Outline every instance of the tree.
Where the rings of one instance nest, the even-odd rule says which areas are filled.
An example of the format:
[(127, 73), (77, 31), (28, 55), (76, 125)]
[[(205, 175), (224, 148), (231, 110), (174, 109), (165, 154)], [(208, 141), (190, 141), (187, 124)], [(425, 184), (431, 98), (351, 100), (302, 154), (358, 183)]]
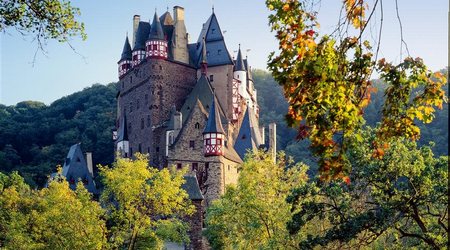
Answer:
[[(382, 159), (371, 157), (372, 151), (370, 145), (377, 139), (372, 129), (363, 132), (364, 141), (358, 142), (354, 141), (349, 147), (349, 158), (352, 163), (352, 184), (338, 180), (325, 183), (317, 181), (309, 183), (294, 190), (288, 200), (294, 207), (295, 212), (288, 226), (292, 234), (308, 235), (306, 240), (301, 241), (298, 247), (302, 249), (311, 249), (318, 246), (335, 249), (350, 248), (365, 246), (384, 248), (401, 248), (410, 247), (440, 249), (446, 247), (448, 243), (448, 174), (447, 169), (448, 157), (434, 158), (430, 147), (417, 148), (416, 143), (404, 138), (393, 141)], [(320, 232), (314, 234), (308, 231), (308, 226), (312, 223), (317, 223), (317, 219), (322, 222), (323, 228)]]
[(336, 31), (331, 34), (319, 35), (319, 26), (314, 9), (314, 0), (266, 0), (266, 6), (273, 12), (269, 17), (269, 23), (279, 42), (280, 54), (271, 53), (268, 66), (275, 79), (283, 88), (289, 103), (289, 110), (286, 118), (289, 125), (298, 128), (298, 139), (307, 138), (311, 141), (311, 148), (314, 154), (319, 157), (319, 168), (322, 180), (339, 179), (347, 179), (351, 165), (346, 157), (347, 146), (355, 133), (364, 124), (363, 113), (370, 101), (370, 96), (373, 91), (372, 83), (369, 79), (375, 69), (379, 72), (383, 81), (388, 85), (385, 92), (386, 99), (383, 108), (381, 125), (377, 132), (379, 138), (375, 142), (373, 152), (374, 157), (383, 157), (384, 152), (389, 146), (390, 140), (403, 136), (417, 141), (420, 135), (420, 130), (416, 123), (417, 119), (428, 124), (433, 118), (435, 107), (441, 108), (446, 97), (442, 88), (445, 82), (444, 76), (438, 72), (434, 74), (428, 70), (421, 59), (408, 57), (398, 65), (387, 63), (385, 59), (377, 60), (378, 49), (374, 50), (368, 41), (364, 39), (364, 31), (372, 19), (374, 11), (380, 6), (382, 12), (382, 1), (376, 1), (370, 10), (365, 0), (344, 0), (342, 8), (344, 17), (338, 24)]
[(304, 185), (307, 179), (306, 165), (296, 165), (286, 169), (286, 162), (281, 155), (277, 164), (274, 163), (269, 155), (260, 152), (247, 156), (241, 169), (237, 185), (228, 187), (223, 197), (216, 201), (208, 208), (206, 221), (207, 227), (206, 235), (213, 249), (285, 249), (295, 247), (295, 237), (290, 237), (286, 228), (286, 224), (291, 216), (292, 205), (285, 201), (291, 188)]
[(49, 39), (54, 39), (60, 42), (69, 42), (70, 38), (76, 36), (80, 36), (84, 41), (87, 37), (84, 28), (84, 24), (76, 20), (76, 17), (80, 15), (80, 10), (72, 6), (69, 0), (48, 0), (44, 1), (38, 0), (9, 0), (0, 2), (0, 31), (4, 31), (10, 28), (14, 28), (23, 35), (33, 35), (38, 44), (38, 48), (42, 50)]
[(127, 249), (154, 248), (161, 247), (162, 240), (169, 240), (182, 243), (189, 241), (186, 233), (187, 225), (182, 220), (186, 215), (190, 215), (194, 209), (189, 200), (188, 195), (181, 187), (184, 180), (183, 176), (184, 172), (166, 169), (158, 170), (148, 166), (148, 161), (145, 155), (136, 154), (134, 160), (118, 158), (112, 168), (100, 167), (100, 171), (105, 187), (101, 197), (101, 201), (107, 209), (110, 245), (114, 248), (126, 247)]
[(13, 172), (8, 176), (0, 173), (0, 246), (9, 249), (101, 249), (106, 247), (106, 229), (105, 222), (102, 218), (104, 214), (99, 204), (93, 200), (91, 196), (80, 182), (76, 191), (71, 190), (64, 178), (57, 176), (54, 181), (50, 182), (48, 187), (40, 190), (32, 190), (17, 173)]

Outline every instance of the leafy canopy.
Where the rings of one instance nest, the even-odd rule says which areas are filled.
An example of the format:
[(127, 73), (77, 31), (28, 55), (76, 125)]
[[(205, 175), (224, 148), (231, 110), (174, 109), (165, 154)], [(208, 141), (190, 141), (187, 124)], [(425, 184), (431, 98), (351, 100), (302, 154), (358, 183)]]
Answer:
[(419, 138), (420, 131), (415, 122), (414, 118), (426, 122), (431, 122), (434, 112), (434, 107), (441, 108), (446, 98), (442, 89), (445, 79), (441, 73), (432, 74), (420, 59), (405, 58), (399, 65), (392, 65), (381, 58), (377, 63), (377, 53), (367, 40), (363, 40), (363, 34), (377, 6), (377, 0), (367, 18), (366, 13), (369, 8), (366, 0), (343, 0), (343, 6), (345, 18), (343, 22), (338, 24), (338, 29), (332, 34), (320, 34), (319, 26), (314, 9), (315, 0), (266, 0), (266, 5), (272, 12), (269, 17), (269, 23), (279, 42), (279, 54), (272, 53), (269, 58), (268, 67), (276, 80), (283, 88), (289, 103), (289, 110), (286, 118), (289, 125), (298, 128), (298, 139), (308, 138), (311, 142), (311, 148), (314, 154), (319, 157), (319, 168), (322, 180), (339, 179), (347, 180), (352, 167), (346, 156), (347, 146), (353, 138), (361, 141), (361, 136), (356, 138), (352, 137), (364, 123), (363, 113), (370, 101), (371, 94), (374, 90), (370, 80), (373, 70), (377, 70), (388, 85), (386, 92), (386, 100), (383, 107), (382, 125), (377, 133), (379, 138), (374, 143), (373, 155), (380, 158), (388, 147), (391, 139), (402, 136), (415, 140)]
[(35, 36), (41, 49), (46, 40), (50, 39), (54, 39), (60, 42), (68, 42), (71, 37), (80, 36), (84, 41), (87, 37), (84, 27), (84, 24), (76, 20), (76, 17), (80, 15), (80, 10), (72, 6), (70, 1), (64, 0), (9, 0), (0, 2), (0, 31), (4, 31), (12, 26), (23, 35), (30, 34)]

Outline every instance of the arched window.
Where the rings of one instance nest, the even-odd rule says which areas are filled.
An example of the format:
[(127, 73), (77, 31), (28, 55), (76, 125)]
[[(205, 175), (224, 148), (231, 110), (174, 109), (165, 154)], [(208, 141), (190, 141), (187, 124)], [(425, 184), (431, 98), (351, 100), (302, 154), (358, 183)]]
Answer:
[(198, 123), (199, 122), (195, 123), (195, 128), (198, 129), (200, 128), (200, 124)]

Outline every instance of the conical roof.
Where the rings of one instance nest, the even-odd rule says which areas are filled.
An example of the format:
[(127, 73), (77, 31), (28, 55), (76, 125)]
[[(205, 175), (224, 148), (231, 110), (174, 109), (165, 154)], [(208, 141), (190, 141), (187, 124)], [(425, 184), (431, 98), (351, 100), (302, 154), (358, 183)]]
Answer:
[(149, 35), (148, 39), (157, 40), (164, 40), (164, 33), (161, 24), (160, 20), (158, 17), (157, 13), (155, 12)]
[(240, 50), (240, 46), (239, 44), (239, 48), (237, 57), (236, 62), (234, 66), (234, 71), (246, 71), (245, 68), (244, 62), (242, 57), (241, 48)]
[(132, 51), (131, 46), (129, 42), (128, 36), (127, 35), (125, 42), (121, 56), (121, 59), (119, 60), (132, 60)]
[(218, 110), (216, 107), (215, 102), (215, 95), (214, 95), (209, 113), (208, 120), (205, 128), (203, 132), (203, 134), (208, 133), (220, 133), (224, 134), (224, 130), (223, 129), (222, 124)]

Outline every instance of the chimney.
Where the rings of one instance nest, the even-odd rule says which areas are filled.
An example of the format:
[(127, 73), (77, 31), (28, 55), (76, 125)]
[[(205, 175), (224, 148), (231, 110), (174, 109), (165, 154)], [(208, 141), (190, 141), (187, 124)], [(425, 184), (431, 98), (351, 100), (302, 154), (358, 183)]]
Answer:
[(273, 161), (276, 162), (276, 127), (276, 123), (270, 123), (269, 126), (269, 153), (272, 157)]
[(174, 21), (175, 23), (179, 21), (184, 21), (184, 8), (179, 6), (174, 6)]
[(174, 115), (174, 130), (180, 130), (182, 126), (182, 113), (177, 111)]
[(89, 173), (93, 176), (93, 167), (92, 156), (92, 152), (86, 152), (86, 161)]
[(265, 144), (265, 128), (264, 127), (260, 127), (260, 132), (262, 140), (262, 144)]
[(136, 39), (136, 34), (140, 20), (140, 15), (134, 15), (133, 20), (133, 34), (131, 46), (134, 47), (134, 46)]

